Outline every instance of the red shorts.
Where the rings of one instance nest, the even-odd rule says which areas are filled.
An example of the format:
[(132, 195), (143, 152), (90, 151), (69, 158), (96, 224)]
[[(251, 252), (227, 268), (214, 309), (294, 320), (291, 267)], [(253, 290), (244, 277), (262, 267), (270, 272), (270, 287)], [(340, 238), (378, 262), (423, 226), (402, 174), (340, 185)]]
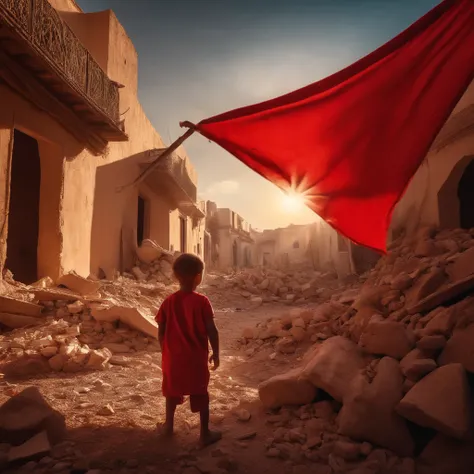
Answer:
[[(196, 413), (201, 412), (209, 406), (209, 394), (202, 394), (200, 395), (191, 395), (189, 396), (191, 412)], [(184, 397), (166, 397), (167, 401), (175, 405), (175, 407), (184, 403), (185, 399)]]

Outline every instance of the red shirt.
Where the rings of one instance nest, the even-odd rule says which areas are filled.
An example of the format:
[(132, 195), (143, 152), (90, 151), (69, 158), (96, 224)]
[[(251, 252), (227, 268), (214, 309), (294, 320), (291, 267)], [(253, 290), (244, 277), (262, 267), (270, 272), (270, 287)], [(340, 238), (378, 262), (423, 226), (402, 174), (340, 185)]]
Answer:
[(162, 351), (162, 361), (163, 381), (162, 388), (164, 396), (169, 397), (206, 394), (209, 381), (209, 372), (208, 361), (209, 349), (206, 322), (212, 321), (214, 314), (211, 304), (208, 298), (196, 292), (190, 292), (178, 291), (164, 300), (155, 319), (159, 325), (165, 323), (165, 330)]

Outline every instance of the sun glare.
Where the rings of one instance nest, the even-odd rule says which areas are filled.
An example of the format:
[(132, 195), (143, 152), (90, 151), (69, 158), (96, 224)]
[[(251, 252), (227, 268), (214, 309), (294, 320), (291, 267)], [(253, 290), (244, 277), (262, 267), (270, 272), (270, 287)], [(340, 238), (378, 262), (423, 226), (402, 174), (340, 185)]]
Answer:
[(305, 203), (303, 195), (295, 193), (285, 193), (282, 200), (283, 208), (288, 212), (294, 213), (300, 211), (305, 207)]

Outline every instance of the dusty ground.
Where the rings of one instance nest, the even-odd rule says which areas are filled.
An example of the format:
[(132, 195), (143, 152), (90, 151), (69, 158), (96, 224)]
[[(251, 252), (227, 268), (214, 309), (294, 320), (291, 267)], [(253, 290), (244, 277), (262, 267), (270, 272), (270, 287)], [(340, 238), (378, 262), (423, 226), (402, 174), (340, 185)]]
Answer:
[[(252, 311), (236, 311), (234, 303), (234, 310), (216, 311), (216, 319), (221, 335), (221, 368), (212, 374), (210, 389), (213, 426), (223, 432), (223, 440), (218, 444), (204, 450), (197, 450), (199, 427), (198, 416), (191, 414), (187, 404), (178, 409), (176, 420), (176, 436), (172, 442), (162, 442), (155, 431), (156, 423), (164, 418), (164, 401), (161, 395), (161, 355), (157, 353), (140, 353), (134, 356), (129, 366), (113, 366), (109, 371), (68, 375), (54, 374), (44, 378), (30, 379), (15, 385), (3, 383), (0, 392), (0, 404), (6, 400), (7, 394), (30, 385), (37, 385), (51, 405), (66, 416), (72, 444), (71, 455), (77, 459), (75, 467), (83, 467), (85, 461), (93, 468), (116, 473), (138, 472), (159, 473), (176, 472), (190, 474), (236, 470), (247, 473), (292, 472), (293, 468), (282, 461), (266, 458), (264, 444), (274, 428), (266, 422), (268, 417), (259, 405), (257, 387), (260, 382), (296, 363), (297, 356), (277, 356), (275, 360), (270, 360), (270, 351), (261, 351), (250, 359), (237, 343), (243, 328), (288, 310), (287, 306), (265, 305)], [(233, 410), (239, 406), (245, 407), (253, 416), (246, 422), (239, 421)], [(99, 409), (109, 404), (115, 413), (108, 416), (98, 415)], [(71, 466), (58, 465), (54, 472), (71, 472)], [(29, 467), (28, 472), (48, 472), (37, 467), (33, 471)], [(26, 472), (25, 468), (9, 472)]]

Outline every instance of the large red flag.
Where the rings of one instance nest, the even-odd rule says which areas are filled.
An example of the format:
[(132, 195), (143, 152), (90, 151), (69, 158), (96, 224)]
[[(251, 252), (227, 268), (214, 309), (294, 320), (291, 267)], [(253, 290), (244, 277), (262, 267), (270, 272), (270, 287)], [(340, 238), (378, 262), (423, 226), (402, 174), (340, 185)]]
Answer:
[(392, 211), (446, 120), (474, 77), (474, 0), (445, 0), (397, 37), (349, 67), (325, 79), (278, 98), (232, 111), (201, 121), (195, 128), (203, 135), (221, 146), (255, 171), (284, 190), (291, 188), (305, 194), (309, 207), (341, 233), (357, 243), (384, 252)]

